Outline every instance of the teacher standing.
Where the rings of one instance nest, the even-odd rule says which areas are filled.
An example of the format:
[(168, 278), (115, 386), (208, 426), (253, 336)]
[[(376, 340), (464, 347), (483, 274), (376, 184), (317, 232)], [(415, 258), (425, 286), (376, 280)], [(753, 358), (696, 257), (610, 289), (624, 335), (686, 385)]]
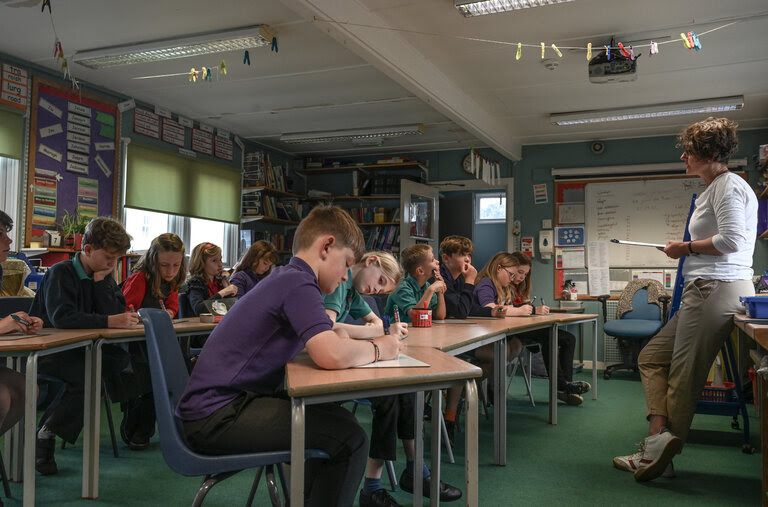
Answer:
[(678, 146), (684, 150), (681, 159), (685, 162), (686, 174), (700, 176), (707, 188), (697, 197), (689, 225), (691, 241), (685, 242), (670, 241), (663, 250), (668, 257), (676, 259), (686, 256), (682, 274), (685, 281), (680, 310), (649, 342), (641, 352), (638, 360), (650, 424), (649, 434), (636, 454), (615, 457), (613, 461), (617, 468), (633, 472), (636, 481), (650, 481), (661, 475), (673, 478), (672, 458), (681, 452), (702, 390), (712, 363), (733, 328), (732, 316), (743, 311), (738, 297), (754, 295), (752, 261), (756, 237), (757, 203), (755, 194), (746, 181), (728, 170), (727, 163), (738, 147), (736, 124), (728, 119), (711, 117), (690, 125), (680, 134)]

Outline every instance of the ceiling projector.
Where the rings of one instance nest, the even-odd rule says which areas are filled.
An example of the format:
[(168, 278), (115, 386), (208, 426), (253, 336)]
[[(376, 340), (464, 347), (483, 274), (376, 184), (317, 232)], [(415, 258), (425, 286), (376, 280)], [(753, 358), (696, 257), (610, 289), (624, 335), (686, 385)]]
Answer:
[(589, 82), (598, 84), (607, 83), (628, 82), (637, 80), (637, 59), (633, 60), (628, 57), (623, 56), (617, 48), (616, 50), (611, 52), (611, 56), (609, 60), (606, 51), (603, 51), (591, 59), (588, 64)]

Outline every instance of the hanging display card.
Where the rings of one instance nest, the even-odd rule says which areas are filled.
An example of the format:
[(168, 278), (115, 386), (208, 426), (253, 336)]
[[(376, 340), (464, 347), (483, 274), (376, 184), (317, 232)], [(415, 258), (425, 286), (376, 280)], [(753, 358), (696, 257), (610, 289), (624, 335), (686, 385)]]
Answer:
[(23, 110), (27, 110), (28, 82), (28, 74), (26, 70), (14, 65), (3, 63), (1, 68), (2, 72), (2, 76), (0, 82), (2, 85), (0, 93), (0, 103)]
[(115, 147), (115, 139), (119, 139), (118, 109), (115, 103), (94, 95), (34, 77), (32, 85), (30, 124), (27, 214), (25, 233), (25, 246), (32, 241), (41, 241), (45, 230), (55, 230), (64, 212), (74, 213), (79, 211), (87, 217), (114, 216), (116, 211), (118, 151)]
[(156, 139), (160, 139), (160, 117), (152, 112), (139, 108), (134, 109), (134, 132)]
[(162, 120), (162, 140), (180, 147), (185, 147), (185, 127), (169, 118), (163, 117)]
[(233, 143), (231, 140), (218, 136), (214, 138), (214, 152), (215, 157), (229, 161), (233, 161)]
[(192, 142), (191, 146), (193, 151), (211, 156), (213, 155), (213, 136), (210, 132), (196, 128), (192, 130)]

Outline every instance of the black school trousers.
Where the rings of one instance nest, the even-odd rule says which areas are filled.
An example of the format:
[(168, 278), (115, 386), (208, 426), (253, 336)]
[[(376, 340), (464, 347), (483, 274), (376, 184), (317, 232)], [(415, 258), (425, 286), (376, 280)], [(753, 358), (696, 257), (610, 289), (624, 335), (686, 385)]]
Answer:
[(373, 412), (369, 457), (375, 459), (396, 461), (397, 443), (398, 438), (404, 440), (414, 439), (414, 417), (415, 393), (370, 398)]
[[(368, 441), (366, 434), (349, 411), (337, 404), (307, 405), (305, 413), (305, 445), (307, 449), (319, 449), (330, 455), (328, 460), (312, 459), (306, 461), (305, 476), (305, 504), (318, 507), (349, 506), (354, 505), (356, 494), (365, 470)], [(288, 450), (291, 444), (291, 403), (289, 399), (263, 396), (243, 391), (238, 397), (206, 418), (182, 423), (187, 442), (197, 452), (213, 455)]]
[[(558, 390), (563, 390), (566, 384), (572, 381), (573, 369), (573, 361), (576, 339), (572, 333), (558, 328), (558, 362), (557, 366), (558, 380)], [(524, 343), (538, 343), (541, 347), (542, 354), (547, 371), (551, 371), (550, 358), (550, 350), (549, 329), (542, 329), (523, 333), (515, 335)]]

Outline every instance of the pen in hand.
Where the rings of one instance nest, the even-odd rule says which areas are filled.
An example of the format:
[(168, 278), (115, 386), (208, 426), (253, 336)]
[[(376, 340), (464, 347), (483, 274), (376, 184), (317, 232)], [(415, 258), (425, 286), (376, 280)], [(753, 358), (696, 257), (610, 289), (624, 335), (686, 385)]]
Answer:
[(390, 317), (386, 315), (382, 317), (382, 318), (384, 334), (389, 336), (390, 332)]
[(17, 322), (25, 326), (30, 327), (34, 324), (26, 320), (15, 314), (11, 314), (11, 318)]

